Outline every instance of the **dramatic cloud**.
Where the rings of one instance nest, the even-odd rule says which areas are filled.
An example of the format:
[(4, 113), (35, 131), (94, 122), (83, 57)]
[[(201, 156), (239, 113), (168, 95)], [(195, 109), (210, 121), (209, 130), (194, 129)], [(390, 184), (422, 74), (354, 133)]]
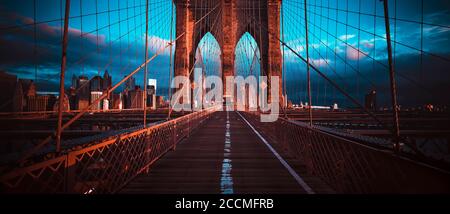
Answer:
[[(148, 49), (154, 52), (158, 52), (160, 50), (164, 49), (162, 53), (160, 54), (169, 55), (170, 53), (170, 48), (165, 48), (171, 41), (167, 39), (164, 39), (160, 37), (152, 35), (149, 35), (148, 38)], [(143, 42), (145, 42), (145, 35), (143, 35)]]
[(339, 39), (344, 41), (349, 40), (356, 37), (356, 35), (352, 34), (350, 35), (343, 35), (339, 36)]
[[(336, 19), (350, 26), (334, 24), (332, 19), (325, 22), (318, 16), (327, 15), (310, 13), (310, 61), (329, 77), (337, 82), (354, 96), (362, 100), (364, 93), (375, 85), (381, 97), (388, 89), (386, 38), (384, 24), (381, 19), (366, 17), (355, 23), (358, 14), (348, 13), (348, 20), (339, 15)], [(449, 3), (445, 1), (434, 1), (428, 4), (427, 11), (423, 18), (425, 22), (434, 25), (421, 24), (416, 22), (422, 18), (421, 13), (413, 17), (401, 17), (410, 21), (398, 21), (391, 25), (396, 70), (398, 74), (400, 98), (403, 105), (407, 101), (418, 103), (439, 101), (447, 104), (450, 100), (446, 92), (450, 90), (448, 85), (450, 53), (450, 12), (444, 9)], [(57, 90), (61, 56), (62, 31), (58, 4), (47, 5), (45, 9), (39, 9), (37, 19), (43, 23), (34, 26), (32, 4), (10, 1), (6, 1), (0, 5), (2, 13), (0, 21), (0, 70), (6, 70), (17, 75), (21, 78), (33, 78), (37, 69), (40, 90)], [(149, 41), (150, 57), (159, 49), (169, 42), (163, 35), (169, 35), (169, 30), (164, 23), (170, 23), (170, 17), (161, 17), (166, 20), (154, 20), (155, 26), (150, 26), (159, 32), (146, 38), (142, 28), (132, 32), (128, 24), (137, 26), (142, 17), (117, 24), (108, 29), (96, 30), (108, 24), (104, 19), (100, 21), (100, 25), (85, 15), (82, 29), (80, 20), (72, 19), (69, 30), (68, 62), (66, 84), (70, 83), (70, 77), (74, 74), (78, 75), (83, 74), (91, 77), (107, 69), (112, 74), (114, 83), (143, 63), (145, 39)], [(286, 76), (291, 97), (297, 99), (305, 95), (301, 87), (305, 80), (305, 63), (296, 56), (291, 50), (285, 49)], [(306, 59), (305, 27), (300, 19), (294, 23), (287, 23), (283, 28), (286, 42), (294, 51)], [(168, 84), (169, 62), (169, 49), (167, 49), (150, 63), (149, 70), (150, 78), (158, 78), (158, 90)], [(313, 92), (317, 96), (327, 96), (328, 101), (342, 99), (340, 94), (337, 98), (330, 95), (330, 85), (325, 91), (321, 77), (314, 76)], [(208, 45), (201, 45), (202, 59), (212, 55), (220, 57), (220, 50)], [(297, 17), (297, 10), (287, 7), (284, 14), (288, 17)], [(417, 13), (410, 8), (402, 6), (395, 12), (408, 14)], [(138, 84), (142, 84), (143, 75), (140, 71), (137, 76)], [(242, 61), (248, 62), (252, 54), (247, 54)], [(120, 20), (116, 13), (111, 13), (113, 19)], [(353, 29), (357, 24), (361, 30)], [(79, 7), (75, 3), (74, 12)], [(45, 22), (49, 20), (59, 20), (55, 22)]]
[[(56, 91), (59, 83), (59, 78), (61, 58), (62, 30), (60, 25), (52, 25), (45, 23), (34, 25), (34, 19), (14, 13), (7, 13), (0, 22), (0, 28), (6, 29), (0, 35), (0, 69), (16, 74), (21, 78), (35, 79), (35, 70), (37, 74), (38, 89), (46, 91)], [(113, 77), (113, 81), (115, 82), (142, 64), (144, 60), (144, 45), (145, 37), (135, 38), (135, 41), (130, 43), (125, 39), (120, 40), (116, 39), (108, 38), (104, 35), (90, 32), (83, 32), (79, 29), (70, 26), (69, 31), (68, 58), (65, 85), (69, 85), (73, 74), (79, 75), (83, 74), (91, 77), (100, 73), (102, 75), (104, 70), (108, 70)], [(165, 52), (151, 62), (149, 72), (150, 78), (156, 78), (162, 85), (162, 82), (168, 82), (168, 72), (169, 65), (168, 53), (169, 47)], [(150, 49), (149, 47), (150, 57), (158, 49), (166, 45), (169, 41), (152, 35), (149, 39)], [(136, 78), (139, 84), (142, 84), (141, 71)], [(20, 27), (9, 27), (11, 26), (22, 26)], [(36, 29), (36, 37), (34, 32)]]
[(310, 62), (314, 65), (318, 67), (324, 67), (328, 66), (328, 64), (332, 61), (328, 59), (311, 59), (310, 57)]
[[(52, 26), (46, 23), (36, 24), (36, 30), (33, 26), (25, 27), (12, 27), (0, 36), (0, 48), (5, 51), (1, 51), (0, 63), (3, 65), (15, 65), (20, 64), (20, 66), (33, 65), (39, 60), (39, 64), (43, 66), (49, 65), (58, 64), (60, 59), (62, 39), (62, 29), (58, 26)], [(105, 38), (102, 34), (98, 36), (98, 44), (97, 41), (97, 36), (90, 33), (82, 33), (79, 29), (69, 28), (69, 47), (78, 47), (83, 42), (87, 52), (95, 49), (97, 45), (104, 48), (105, 44)], [(34, 20), (28, 17), (24, 17), (18, 14), (12, 13), (7, 13), (4, 20), (0, 22), (0, 27), (7, 28), (12, 22), (19, 26), (34, 24)]]
[(366, 57), (368, 53), (366, 53), (361, 50), (359, 50), (349, 46), (348, 45), (346, 49), (347, 51), (347, 55), (348, 59), (353, 60), (358, 60), (362, 59)]
[(373, 41), (365, 40), (361, 41), (360, 43), (364, 48), (369, 49), (373, 49), (375, 45), (374, 45)]

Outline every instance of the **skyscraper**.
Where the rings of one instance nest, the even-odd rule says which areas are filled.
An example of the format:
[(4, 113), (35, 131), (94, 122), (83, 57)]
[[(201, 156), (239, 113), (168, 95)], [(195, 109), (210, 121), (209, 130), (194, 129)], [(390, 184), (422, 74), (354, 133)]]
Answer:
[[(103, 94), (108, 93), (108, 90), (112, 88), (112, 77), (109, 73), (108, 70), (105, 70), (105, 72), (103, 76)], [(109, 95), (103, 100), (103, 110), (107, 110), (111, 108), (112, 104), (112, 102), (109, 102), (113, 99), (112, 98), (111, 94), (107, 94)]]
[[(91, 99), (90, 97), (91, 101), (90, 101), (92, 105), (94, 102), (95, 101), (102, 96), (103, 92), (99, 91), (91, 91)], [(97, 102), (95, 105), (92, 106), (91, 110), (101, 110), (102, 108), (102, 101)]]
[(103, 76), (103, 91), (105, 91), (109, 90), (112, 86), (112, 78), (108, 72), (108, 70), (105, 70), (105, 72)]
[[(91, 106), (95, 101), (102, 96), (103, 92), (103, 78), (99, 76), (96, 76), (92, 78), (90, 82), (90, 102)], [(102, 108), (102, 102), (100, 101), (90, 108), (93, 110), (101, 110)]]
[(25, 110), (27, 110), (27, 102), (29, 97), (35, 97), (36, 95), (36, 87), (33, 81), (34, 80), (24, 79), (19, 79), (16, 85), (15, 91), (13, 97), (13, 111), (16, 112), (21, 112)]
[(98, 91), (102, 92), (103, 90), (103, 80), (101, 76), (96, 76), (92, 78), (90, 82), (90, 89), (91, 93), (93, 91), (99, 92)]
[(125, 89), (123, 90), (127, 91), (130, 91), (135, 90), (136, 85), (135, 83), (135, 79), (133, 76), (129, 78), (125, 83)]
[(75, 85), (73, 85), (69, 88), (70, 89), (66, 91), (66, 93), (69, 97), (70, 108), (73, 110), (76, 110), (78, 108), (77, 105), (77, 94), (76, 87), (73, 86), (77, 86), (76, 85), (77, 80), (75, 76), (75, 81), (71, 81), (76, 83), (75, 84)]
[(71, 87), (75, 89), (79, 88), (78, 87), (78, 85), (77, 85), (78, 83), (78, 79), (76, 75), (74, 74), (73, 74), (71, 83)]
[(147, 91), (147, 107), (149, 107), (153, 109), (156, 109), (156, 96), (157, 84), (157, 80), (155, 79), (150, 79), (148, 80)]
[(2, 71), (0, 71), (0, 111), (5, 111), (7, 112), (12, 110), (13, 96), (14, 92), (17, 82), (17, 77), (16, 75), (12, 75)]
[(27, 98), (27, 111), (32, 112), (47, 111), (48, 109), (48, 105), (50, 96), (45, 95), (43, 96), (32, 96)]
[(129, 92), (130, 106), (131, 109), (143, 109), (144, 105), (144, 91), (138, 87), (136, 87), (135, 90)]
[(114, 109), (119, 109), (119, 110), (123, 109), (123, 104), (122, 93), (118, 94), (112, 94), (112, 103), (111, 108)]
[(88, 107), (89, 105), (90, 94), (89, 81), (87, 77), (85, 76), (80, 76), (77, 81), (77, 105), (77, 109), (80, 110), (81, 110)]

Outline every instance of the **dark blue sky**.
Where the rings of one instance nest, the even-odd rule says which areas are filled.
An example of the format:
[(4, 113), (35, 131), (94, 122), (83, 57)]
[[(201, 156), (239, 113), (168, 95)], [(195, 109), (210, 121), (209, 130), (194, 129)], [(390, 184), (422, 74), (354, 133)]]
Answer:
[[(378, 0), (308, 0), (310, 48), (310, 58), (313, 63), (353, 95), (361, 100), (368, 90), (375, 88), (380, 92), (383, 104), (387, 103), (388, 84), (386, 46), (382, 2)], [(400, 102), (405, 105), (420, 105), (427, 102), (449, 103), (450, 79), (449, 69), (450, 47), (450, 3), (446, 0), (390, 0), (391, 24), (399, 86)], [(70, 82), (70, 76), (83, 74), (91, 77), (107, 69), (113, 76), (114, 83), (143, 62), (144, 57), (145, 25), (145, 0), (72, 0), (69, 39), (68, 65), (66, 83)], [(31, 0), (2, 1), (0, 5), (0, 70), (5, 70), (22, 78), (34, 79), (37, 73), (38, 88), (43, 91), (56, 91), (59, 80), (59, 75), (64, 1), (54, 0)], [(283, 0), (284, 24), (284, 41), (301, 55), (306, 57), (303, 6), (298, 0)], [(171, 1), (150, 0), (150, 56), (170, 39)], [(297, 102), (305, 99), (305, 64), (300, 62), (291, 52), (285, 50), (285, 58), (286, 86), (289, 98)], [(251, 63), (255, 64), (255, 73), (259, 72), (259, 62), (253, 62), (253, 51), (257, 44), (252, 37), (246, 34), (236, 48), (236, 72), (247, 74)], [(159, 93), (165, 94), (168, 83), (169, 61), (169, 49), (150, 63), (150, 77), (158, 79)], [(345, 103), (344, 98), (316, 75), (313, 75), (313, 92), (317, 103), (325, 105), (335, 102)], [(217, 56), (220, 52), (211, 53), (210, 49), (217, 48), (213, 37), (209, 34), (201, 45), (204, 61), (209, 60), (209, 68), (219, 68), (219, 62), (210, 56)], [(142, 71), (137, 76), (138, 83), (142, 84)]]

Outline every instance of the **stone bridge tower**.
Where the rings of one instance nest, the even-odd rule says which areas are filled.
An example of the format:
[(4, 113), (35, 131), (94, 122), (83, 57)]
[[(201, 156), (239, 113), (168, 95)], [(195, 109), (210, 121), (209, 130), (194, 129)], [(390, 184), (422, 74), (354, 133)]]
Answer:
[[(221, 57), (222, 63), (222, 78), (224, 82), (226, 76), (235, 76), (235, 48), (242, 35), (247, 32), (251, 34), (256, 41), (258, 45), (261, 56), (261, 75), (272, 76), (279, 76), (281, 87), (282, 75), (282, 58), (279, 39), (278, 38), (280, 34), (280, 12), (282, 0), (175, 0), (176, 12), (176, 36), (186, 34), (178, 39), (176, 43), (174, 68), (176, 76), (181, 75), (187, 76), (193, 67), (195, 54), (198, 44), (205, 34), (209, 32), (216, 38), (222, 51)], [(225, 81), (224, 83), (224, 95), (231, 95), (231, 93), (226, 91)], [(281, 100), (282, 89), (280, 88), (279, 96)], [(208, 16), (208, 11), (213, 11)]]

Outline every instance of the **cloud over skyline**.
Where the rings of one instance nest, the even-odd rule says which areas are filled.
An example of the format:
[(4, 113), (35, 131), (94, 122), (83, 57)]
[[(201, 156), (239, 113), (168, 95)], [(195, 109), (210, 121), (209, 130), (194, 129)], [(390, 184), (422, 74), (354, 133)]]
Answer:
[[(337, 14), (325, 22), (320, 20), (324, 14), (310, 13), (309, 45), (310, 53), (310, 61), (335, 81), (353, 91), (365, 91), (373, 87), (372, 81), (381, 91), (386, 90), (387, 80), (386, 76), (387, 56), (384, 24), (379, 16), (373, 19), (363, 16), (360, 22), (355, 12), (348, 12), (348, 19), (344, 16)], [(75, 4), (73, 17), (69, 26), (68, 66), (66, 77), (83, 74), (91, 77), (109, 70), (115, 83), (144, 62), (145, 26), (141, 23), (145, 16), (142, 12), (125, 9), (127, 11), (106, 13), (105, 5), (101, 5), (99, 9), (100, 13), (98, 22), (95, 15), (86, 15), (83, 20), (76, 16), (80, 11)], [(36, 73), (40, 90), (50, 91), (57, 90), (61, 56), (62, 22), (59, 18), (59, 6), (50, 5), (34, 18), (29, 4), (20, 5), (13, 2), (8, 2), (0, 6), (2, 13), (0, 21), (0, 70), (5, 70), (22, 78), (34, 79)], [(441, 4), (429, 8), (423, 16), (424, 24), (417, 23), (423, 18), (410, 13), (414, 11), (406, 6), (397, 10), (398, 21), (391, 24), (395, 62), (402, 91), (413, 91), (421, 94), (420, 89), (427, 88), (437, 94), (449, 88), (442, 83), (442, 78), (448, 76), (450, 53), (450, 10), (444, 10)], [(170, 17), (164, 14), (170, 11), (168, 7), (155, 12), (163, 14), (157, 19), (153, 19), (148, 38), (149, 44), (150, 56), (169, 42), (170, 27)], [(306, 45), (304, 27), (300, 19), (292, 24), (285, 24), (285, 41), (295, 52), (306, 58)], [(163, 53), (150, 63), (149, 70), (150, 78), (158, 79), (159, 88), (169, 87), (169, 47)], [(286, 75), (290, 81), (299, 83), (305, 80), (305, 64), (292, 52), (285, 47)], [(220, 51), (208, 40), (208, 45), (201, 45), (202, 57), (208, 58), (208, 54), (216, 56), (209, 59), (212, 68), (220, 67)], [(237, 57), (247, 56), (245, 60), (237, 59), (239, 70), (248, 69), (249, 61), (253, 61), (253, 55), (236, 53)], [(303, 89), (292, 84), (290, 90), (294, 95)], [(292, 14), (295, 8), (290, 8), (284, 15), (291, 17), (298, 14)], [(143, 74), (139, 72), (137, 77), (138, 83), (142, 85)], [(84, 11), (85, 14), (95, 14), (94, 11)], [(121, 3), (115, 7), (126, 8)], [(66, 78), (66, 84), (70, 83), (70, 78)], [(442, 95), (446, 98), (450, 99), (449, 95)], [(360, 81), (359, 86), (353, 81)]]

